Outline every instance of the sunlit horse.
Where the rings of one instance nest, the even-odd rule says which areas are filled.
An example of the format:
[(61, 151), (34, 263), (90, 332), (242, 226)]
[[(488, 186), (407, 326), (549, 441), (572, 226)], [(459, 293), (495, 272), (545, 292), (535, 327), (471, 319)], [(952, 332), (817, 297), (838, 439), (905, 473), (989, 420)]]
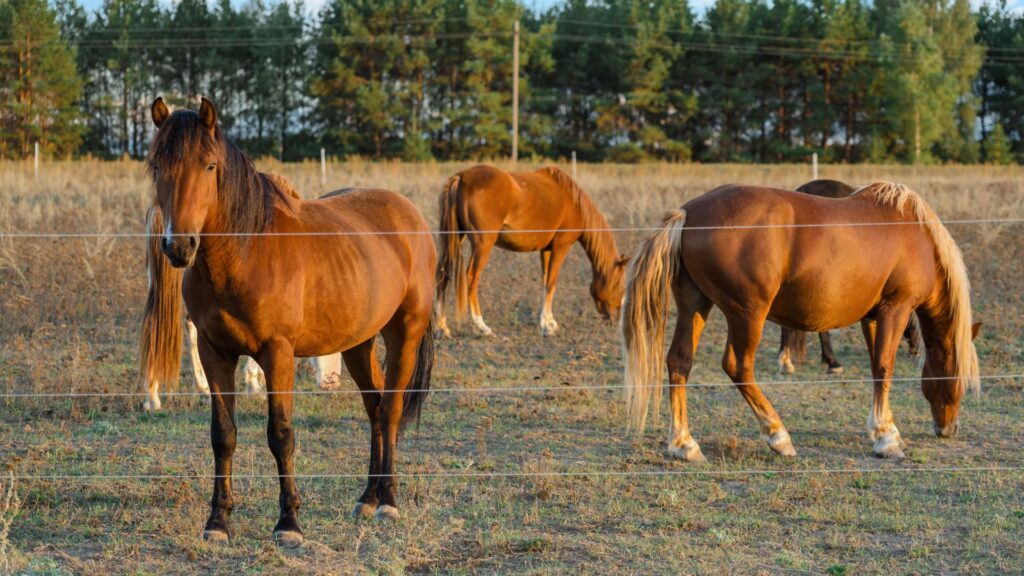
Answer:
[[(197, 329), (199, 355), (211, 389), (211, 438), (216, 463), (212, 507), (204, 532), (205, 540), (227, 540), (233, 500), (231, 484), (232, 458), (236, 443), (234, 373), (240, 355), (253, 356), (265, 372), (268, 395), (268, 440), (280, 478), (280, 516), (273, 533), (281, 545), (294, 546), (303, 542), (298, 520), (300, 501), (295, 479), (293, 413), (294, 358), (341, 352), (348, 370), (361, 390), (371, 429), (369, 479), (353, 514), (397, 519), (394, 472), (396, 445), (400, 427), (417, 416), (428, 389), (433, 357), (431, 322), (435, 248), (427, 225), (413, 205), (401, 195), (382, 190), (335, 191), (316, 201), (302, 201), (283, 191), (276, 179), (256, 171), (252, 163), (218, 128), (215, 105), (204, 99), (198, 114), (184, 109), (172, 114), (159, 98), (150, 111), (158, 129), (148, 158), (164, 233), (156, 239), (171, 266), (186, 269), (182, 280), (179, 270), (163, 270), (154, 280), (161, 295), (152, 299), (160, 305), (146, 307), (144, 327), (165, 336), (181, 328), (179, 288)], [(164, 337), (149, 357), (162, 381), (179, 362), (171, 337)], [(383, 374), (373, 345), (379, 332), (388, 351)]]
[(667, 357), (670, 388), (670, 421), (668, 445), (670, 455), (689, 461), (705, 460), (688, 427), (685, 389), (699, 338), (713, 306), (723, 311), (729, 331), (722, 365), (759, 420), (761, 435), (776, 453), (795, 455), (789, 433), (753, 378), (755, 355), (766, 319), (794, 329), (819, 332), (861, 321), (868, 337), (874, 386), (874, 400), (867, 426), (876, 456), (902, 458), (900, 434), (893, 421), (888, 398), (898, 343), (911, 313), (917, 312), (926, 350), (920, 386), (931, 405), (935, 434), (945, 438), (957, 433), (959, 405), (965, 389), (979, 388), (978, 362), (973, 342), (978, 326), (972, 326), (969, 283), (962, 255), (951, 236), (922, 198), (902, 185), (878, 181), (841, 200), (776, 189), (734, 185), (721, 187), (691, 201), (667, 216), (662, 228), (646, 241), (628, 273), (622, 325), (629, 420), (639, 429), (644, 427), (651, 398), (660, 403), (665, 356), (663, 343), (671, 293), (678, 309), (678, 319)]
[[(607, 318), (617, 315), (621, 302), (624, 272), (628, 258), (621, 255), (606, 221), (587, 194), (580, 189), (571, 177), (556, 167), (546, 167), (533, 172), (508, 172), (494, 167), (479, 165), (460, 172), (449, 179), (440, 198), (440, 221), (442, 249), (437, 270), (437, 327), (444, 335), (450, 336), (445, 310), (445, 294), (450, 283), (454, 283), (458, 314), (463, 316), (468, 303), (473, 324), (480, 335), (494, 335), (483, 319), (478, 294), (481, 275), (494, 246), (517, 252), (540, 252), (543, 275), (543, 296), (540, 317), (541, 333), (547, 337), (559, 329), (551, 308), (560, 269), (573, 244), (579, 241), (592, 264), (593, 274), (590, 290), (598, 311)], [(467, 236), (472, 250), (468, 266), (463, 266), (461, 245)]]
[[(794, 361), (799, 362), (806, 357), (806, 332), (782, 327), (778, 361), (780, 372), (791, 374), (795, 372)], [(854, 188), (842, 182), (829, 179), (819, 179), (807, 183), (795, 189), (799, 192), (830, 198), (845, 198), (855, 192)], [(822, 331), (819, 335), (823, 363), (827, 365), (827, 372), (831, 374), (842, 374), (843, 367), (836, 357), (832, 347), (829, 331)], [(912, 314), (903, 335), (909, 347), (909, 352), (912, 357), (918, 357), (920, 335), (915, 314)]]

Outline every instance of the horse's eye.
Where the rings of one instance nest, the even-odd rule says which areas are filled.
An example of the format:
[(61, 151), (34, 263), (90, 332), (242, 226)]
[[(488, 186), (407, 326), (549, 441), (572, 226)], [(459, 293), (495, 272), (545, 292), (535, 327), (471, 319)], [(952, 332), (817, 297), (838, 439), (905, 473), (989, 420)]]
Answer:
[(206, 172), (210, 173), (214, 171), (216, 168), (216, 162), (212, 162), (207, 166), (206, 171)]
[(154, 174), (158, 174), (159, 172), (159, 167), (155, 162), (151, 162), (150, 165), (151, 170)]

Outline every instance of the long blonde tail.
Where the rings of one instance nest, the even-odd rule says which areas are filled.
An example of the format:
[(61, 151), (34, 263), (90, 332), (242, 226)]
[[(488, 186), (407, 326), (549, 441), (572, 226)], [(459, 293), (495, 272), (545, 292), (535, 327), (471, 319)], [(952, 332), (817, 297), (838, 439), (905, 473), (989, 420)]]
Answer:
[(458, 220), (458, 192), (462, 177), (457, 174), (449, 179), (440, 197), (440, 224), (442, 246), (436, 272), (436, 295), (438, 300), (443, 302), (450, 282), (454, 281), (456, 296), (456, 310), (458, 318), (464, 316), (468, 307), (468, 286), (465, 268), (462, 261), (461, 236)]
[(161, 253), (159, 232), (163, 229), (162, 212), (154, 205), (147, 214), (147, 241), (146, 260), (149, 279), (149, 289), (143, 315), (139, 343), (139, 376), (146, 390), (152, 380), (172, 386), (177, 381), (180, 369), (183, 335), (183, 304), (181, 292), (182, 270), (171, 267), (167, 258)]
[(621, 324), (622, 341), (625, 364), (625, 387), (629, 425), (639, 433), (643, 431), (648, 415), (651, 398), (655, 400), (655, 417), (661, 401), (665, 359), (664, 343), (666, 318), (668, 314), (671, 286), (681, 262), (682, 234), (687, 214), (682, 209), (666, 214), (662, 228), (645, 242), (629, 268)]

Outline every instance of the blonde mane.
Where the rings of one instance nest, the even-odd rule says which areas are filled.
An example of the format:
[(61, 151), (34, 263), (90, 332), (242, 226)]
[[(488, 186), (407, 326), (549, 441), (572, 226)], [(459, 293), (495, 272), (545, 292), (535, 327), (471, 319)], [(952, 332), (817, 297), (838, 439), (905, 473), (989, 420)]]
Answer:
[(581, 237), (581, 242), (596, 271), (608, 278), (611, 275), (620, 256), (613, 234), (608, 230), (609, 226), (607, 221), (594, 204), (591, 199), (566, 172), (555, 166), (548, 166), (541, 170), (546, 173), (560, 186), (569, 192), (578, 211), (581, 216), (583, 231)]
[(972, 336), (972, 316), (970, 300), (970, 284), (961, 251), (934, 211), (918, 194), (902, 184), (887, 182), (875, 182), (857, 190), (853, 195), (871, 196), (877, 204), (894, 208), (901, 214), (909, 213), (926, 228), (932, 240), (938, 265), (944, 276), (948, 297), (945, 311), (952, 325), (954, 354), (956, 358), (959, 385), (977, 393), (980, 389), (979, 366)]

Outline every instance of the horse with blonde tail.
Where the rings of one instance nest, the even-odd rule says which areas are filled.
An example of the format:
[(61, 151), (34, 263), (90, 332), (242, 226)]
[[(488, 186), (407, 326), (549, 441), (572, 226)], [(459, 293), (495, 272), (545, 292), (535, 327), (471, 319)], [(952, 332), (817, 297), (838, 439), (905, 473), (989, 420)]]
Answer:
[[(709, 313), (717, 306), (726, 318), (729, 335), (721, 365), (754, 412), (763, 439), (779, 455), (792, 456), (796, 453), (788, 430), (754, 379), (754, 358), (766, 320), (797, 330), (819, 332), (861, 322), (869, 348), (874, 385), (873, 405), (868, 416), (868, 433), (877, 457), (902, 459), (904, 443), (893, 419), (888, 399), (897, 348), (910, 315), (916, 311), (926, 350), (920, 386), (931, 407), (935, 435), (946, 438), (958, 432), (960, 401), (966, 389), (979, 390), (979, 368), (973, 340), (980, 325), (972, 325), (969, 281), (960, 250), (935, 213), (918, 194), (900, 184), (876, 182), (843, 199), (824, 198), (780, 189), (737, 185), (723, 186), (693, 200), (667, 216), (661, 229), (648, 239), (629, 270), (622, 319), (626, 396), (630, 422), (638, 431), (644, 428), (652, 398), (657, 409), (662, 392), (663, 365), (667, 367), (670, 393), (669, 455), (694, 463), (705, 459), (689, 428), (685, 393), (695, 353)], [(678, 309), (678, 320), (666, 357), (664, 341), (670, 294)]]
[[(593, 275), (590, 290), (599, 313), (607, 319), (617, 316), (622, 297), (624, 272), (628, 259), (620, 254), (606, 220), (591, 200), (569, 175), (556, 167), (546, 167), (533, 172), (509, 172), (482, 164), (463, 171), (450, 178), (440, 198), (440, 221), (442, 249), (436, 273), (436, 321), (438, 329), (446, 336), (451, 336), (446, 317), (445, 298), (448, 287), (454, 283), (458, 315), (463, 316), (468, 306), (475, 331), (489, 337), (494, 333), (484, 321), (478, 296), (481, 275), (494, 246), (517, 252), (540, 252), (543, 276), (543, 295), (539, 322), (542, 336), (554, 335), (559, 327), (553, 312), (553, 300), (560, 269), (573, 244), (580, 242), (592, 265)], [(462, 243), (467, 236), (471, 247), (471, 255), (467, 266), (463, 266)]]

